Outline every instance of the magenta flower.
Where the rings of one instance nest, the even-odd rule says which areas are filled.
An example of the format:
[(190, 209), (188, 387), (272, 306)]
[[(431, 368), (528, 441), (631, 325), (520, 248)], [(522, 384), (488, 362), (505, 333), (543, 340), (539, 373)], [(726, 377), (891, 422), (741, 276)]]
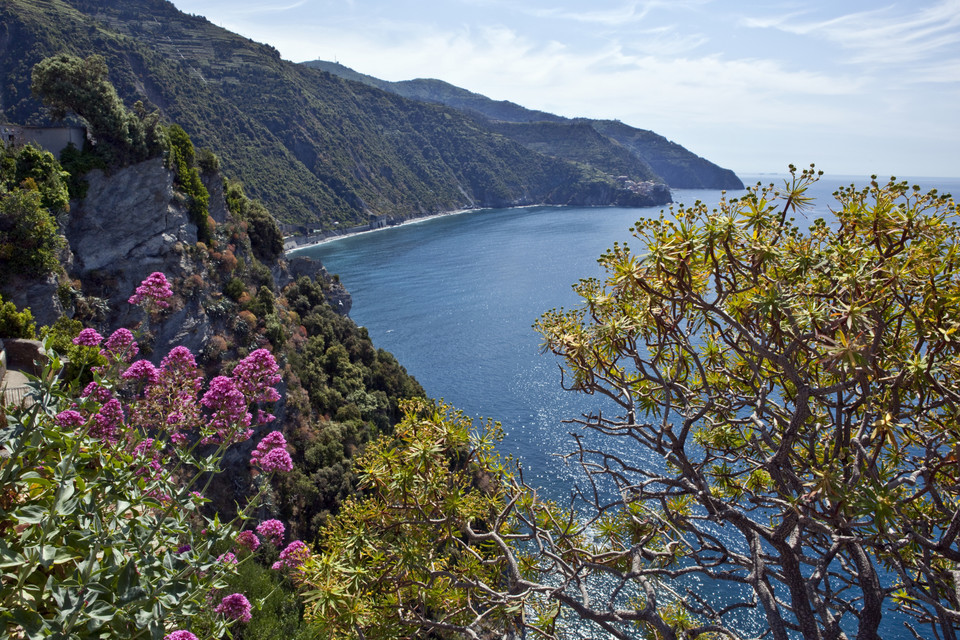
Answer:
[(190, 632), (185, 630), (176, 630), (165, 636), (163, 640), (198, 640), (196, 636)]
[(117, 440), (116, 432), (123, 422), (124, 418), (122, 407), (118, 399), (113, 398), (104, 404), (99, 411), (94, 417), (94, 424), (90, 430), (90, 435), (95, 438), (114, 444)]
[(259, 465), (264, 472), (289, 472), (293, 470), (293, 463), (290, 455), (284, 448), (278, 448), (270, 451), (259, 459)]
[(165, 275), (161, 272), (152, 272), (137, 288), (135, 294), (128, 299), (129, 304), (138, 305), (144, 303), (156, 305), (159, 308), (166, 308), (170, 306), (166, 300), (172, 296), (173, 292)]
[(238, 561), (234, 553), (230, 552), (226, 552), (218, 557), (218, 562), (229, 565), (236, 565)]
[(107, 402), (113, 396), (110, 390), (102, 386), (96, 382), (90, 382), (81, 393), (81, 397), (86, 397), (90, 396), (98, 402), (103, 403)]
[(181, 345), (173, 348), (161, 361), (161, 368), (168, 371), (187, 371), (196, 369), (196, 360), (190, 349)]
[(59, 427), (65, 430), (79, 428), (84, 422), (84, 418), (80, 413), (74, 410), (65, 410), (56, 415), (55, 419)]
[(89, 346), (97, 346), (102, 342), (103, 338), (97, 331), (91, 328), (84, 328), (72, 341), (74, 345)]
[(271, 542), (278, 547), (282, 544), (285, 533), (285, 526), (281, 521), (274, 519), (270, 519), (263, 522), (256, 527), (256, 532)]
[(182, 346), (176, 346), (161, 362), (160, 368), (151, 370), (151, 365), (135, 363), (130, 367), (130, 377), (144, 375), (148, 377), (149, 382), (144, 389), (143, 399), (135, 403), (131, 411), (131, 423), (147, 431), (161, 429), (169, 434), (180, 434), (196, 427), (200, 421), (200, 409), (197, 399), (197, 395), (203, 384), (202, 375), (190, 350)]
[(119, 328), (105, 341), (101, 350), (100, 355), (117, 362), (121, 361), (126, 362), (130, 362), (133, 358), (140, 351), (132, 333), (127, 328)]
[(260, 545), (260, 539), (253, 531), (245, 530), (239, 533), (236, 537), (237, 544), (251, 551), (255, 551)]
[(297, 540), (292, 542), (280, 553), (279, 560), (273, 564), (271, 568), (276, 570), (285, 569), (297, 569), (310, 558), (311, 554), (309, 547), (301, 541)]
[(279, 471), (286, 472), (292, 471), (293, 467), (292, 459), (286, 449), (286, 441), (281, 431), (273, 431), (265, 436), (251, 454), (251, 464), (267, 472)]
[(251, 606), (244, 594), (234, 593), (223, 598), (220, 604), (216, 607), (215, 612), (223, 614), (226, 617), (243, 622), (247, 622), (252, 619)]
[(201, 400), (201, 404), (212, 411), (208, 421), (209, 426), (213, 429), (214, 433), (206, 436), (202, 439), (203, 444), (212, 443), (223, 443), (230, 444), (248, 439), (252, 434), (250, 427), (252, 416), (247, 410), (247, 401), (243, 394), (237, 387), (233, 379), (223, 376), (218, 376), (210, 382), (210, 387)]
[(126, 379), (146, 380), (149, 383), (154, 384), (158, 382), (160, 378), (160, 372), (149, 360), (138, 360), (132, 364), (121, 374), (121, 378)]
[(279, 398), (279, 393), (272, 387), (280, 382), (279, 368), (273, 356), (268, 350), (261, 348), (252, 352), (234, 367), (232, 374), (240, 391), (253, 402), (276, 402)]

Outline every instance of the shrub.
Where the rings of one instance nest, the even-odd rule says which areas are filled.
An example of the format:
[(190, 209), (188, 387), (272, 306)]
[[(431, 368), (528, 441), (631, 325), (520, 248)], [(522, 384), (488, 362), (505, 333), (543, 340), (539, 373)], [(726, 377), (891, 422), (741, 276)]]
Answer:
[(224, 286), (224, 294), (234, 301), (239, 300), (242, 295), (246, 292), (246, 285), (240, 278), (234, 277)]
[(59, 233), (56, 222), (51, 214), (44, 208), (42, 194), (37, 191), (18, 189), (0, 198), (0, 262), (4, 263), (4, 271), (38, 277), (48, 274), (59, 268), (58, 252), (65, 244), (65, 240)]
[[(203, 496), (228, 446), (250, 437), (253, 416), (247, 407), (276, 400), (277, 366), (267, 351), (254, 352), (235, 367), (232, 376), (217, 376), (202, 396), (203, 380), (188, 349), (178, 346), (156, 367), (144, 359), (131, 363), (137, 349), (131, 333), (121, 328), (104, 341), (96, 331), (84, 328), (70, 343), (99, 352), (105, 363), (91, 372), (95, 380), (79, 394), (64, 374), (60, 355), (50, 347), (58, 339), (51, 334), (44, 343), (48, 362), (42, 376), (31, 381), (33, 407), (8, 410), (0, 434), (6, 454), (0, 467), (0, 544), (0, 622), (5, 636), (93, 638), (151, 636), (158, 639), (175, 628), (189, 627), (197, 615), (213, 637), (223, 636), (232, 621), (217, 611), (246, 619), (240, 596), (232, 609), (223, 603), (212, 612), (208, 603), (215, 589), (225, 588), (224, 577), (237, 571), (223, 551), (232, 543), (238, 520), (225, 524), (202, 515)], [(273, 417), (258, 410), (258, 422), (270, 421)], [(258, 507), (258, 495), (246, 507)], [(61, 332), (76, 327), (64, 322)]]
[(0, 296), (0, 338), (19, 338), (32, 339), (36, 338), (36, 326), (31, 312), (29, 308), (18, 311), (15, 304), (9, 301), (4, 302), (2, 296)]

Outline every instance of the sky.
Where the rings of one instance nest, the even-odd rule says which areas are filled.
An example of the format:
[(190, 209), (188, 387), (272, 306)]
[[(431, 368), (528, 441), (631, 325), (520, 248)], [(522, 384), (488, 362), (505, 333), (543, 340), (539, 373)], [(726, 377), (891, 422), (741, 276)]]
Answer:
[(829, 175), (921, 177), (960, 177), (960, 0), (592, 0), (588, 3), (564, 0), (172, 0), (176, 7), (254, 40), (275, 46), (288, 61), (331, 60), (387, 81), (434, 77), (489, 97), (564, 116), (615, 119), (635, 127), (649, 129), (738, 174), (781, 173), (792, 163), (802, 167), (814, 163)]

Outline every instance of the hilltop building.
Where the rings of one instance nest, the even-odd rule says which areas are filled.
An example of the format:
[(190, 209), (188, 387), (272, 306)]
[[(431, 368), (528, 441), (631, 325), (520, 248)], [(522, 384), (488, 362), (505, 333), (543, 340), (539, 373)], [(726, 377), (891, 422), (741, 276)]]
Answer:
[(78, 149), (82, 148), (87, 135), (86, 128), (77, 126), (43, 127), (10, 124), (0, 124), (0, 138), (4, 145), (17, 147), (32, 143), (51, 153), (58, 158), (60, 153), (68, 144), (73, 143)]

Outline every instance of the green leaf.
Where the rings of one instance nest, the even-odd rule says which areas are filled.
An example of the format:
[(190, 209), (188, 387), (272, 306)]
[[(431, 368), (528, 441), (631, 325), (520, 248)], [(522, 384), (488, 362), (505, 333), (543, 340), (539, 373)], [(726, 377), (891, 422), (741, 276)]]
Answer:
[(13, 516), (19, 523), (28, 524), (38, 524), (46, 520), (48, 516), (48, 512), (42, 505), (28, 505), (14, 512)]
[(132, 588), (139, 585), (139, 579), (136, 564), (134, 559), (130, 559), (124, 566), (119, 573), (117, 580), (116, 589), (121, 598)]

